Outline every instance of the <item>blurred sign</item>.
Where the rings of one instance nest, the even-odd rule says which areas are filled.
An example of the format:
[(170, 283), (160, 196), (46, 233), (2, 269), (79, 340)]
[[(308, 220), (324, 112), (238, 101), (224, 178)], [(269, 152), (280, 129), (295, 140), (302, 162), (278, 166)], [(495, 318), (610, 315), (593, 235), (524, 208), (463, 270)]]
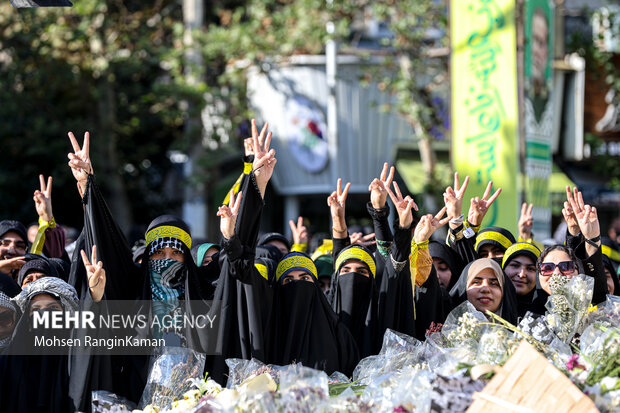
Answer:
[(485, 216), (483, 226), (500, 226), (516, 232), (518, 204), (518, 136), (516, 32), (515, 27), (515, 0), (452, 0), (451, 5), (451, 39), (452, 129), (452, 156), (454, 168), (463, 177), (468, 174), (471, 178), (465, 199), (482, 195), (488, 182), (492, 180), (494, 189), (501, 186), (502, 193)]
[(327, 127), (324, 114), (319, 107), (307, 98), (300, 96), (295, 96), (287, 100), (285, 108), (285, 136), (288, 141), (289, 147), (291, 152), (299, 164), (306, 170), (314, 173), (322, 171), (326, 167), (329, 156), (329, 151), (327, 139)]
[(552, 62), (554, 41), (553, 37), (554, 5), (552, 0), (525, 0), (525, 62), (524, 66), (525, 78), (524, 125), (526, 142), (525, 151), (525, 188), (526, 202), (534, 204), (533, 216), (534, 220), (533, 232), (540, 239), (550, 237), (551, 210), (549, 185), (552, 169), (552, 141), (554, 129), (554, 108), (552, 96), (553, 76), (553, 69)]

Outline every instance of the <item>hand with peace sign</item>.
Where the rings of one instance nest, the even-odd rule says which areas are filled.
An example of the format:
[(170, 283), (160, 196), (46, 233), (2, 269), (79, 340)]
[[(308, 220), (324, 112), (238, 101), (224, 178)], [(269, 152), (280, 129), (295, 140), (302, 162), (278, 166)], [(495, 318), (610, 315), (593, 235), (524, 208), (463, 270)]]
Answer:
[(292, 231), (293, 239), (294, 244), (307, 244), (308, 240), (308, 233), (307, 229), (303, 224), (303, 217), (299, 216), (296, 225), (293, 220), (289, 220), (289, 225)]
[(375, 178), (369, 185), (369, 190), (371, 193), (371, 203), (374, 209), (382, 209), (385, 205), (388, 193), (386, 188), (389, 188), (394, 176), (394, 167), (389, 168), (389, 175), (387, 174), (388, 170), (388, 163), (384, 163), (383, 169), (381, 174), (380, 179)]
[(333, 238), (346, 238), (347, 234), (347, 227), (345, 217), (345, 205), (351, 183), (346, 183), (344, 190), (342, 188), (342, 180), (340, 177), (337, 182), (337, 190), (328, 196), (327, 203), (330, 208), (330, 211), (333, 223)]
[(473, 226), (477, 226), (481, 225), (484, 217), (493, 203), (498, 197), (502, 190), (501, 188), (498, 188), (496, 192), (489, 198), (492, 187), (493, 182), (489, 181), (483, 196), (481, 200), (479, 197), (471, 198), (470, 203), (470, 208), (468, 214), (468, 222)]
[(81, 256), (86, 270), (89, 288), (91, 296), (95, 302), (99, 302), (103, 298), (106, 281), (106, 274), (101, 261), (97, 261), (97, 250), (96, 245), (93, 245), (91, 256), (91, 261), (89, 261), (84, 250), (81, 250)]
[[(445, 207), (446, 205), (447, 216), (450, 219), (454, 219), (460, 217), (462, 213), (462, 203), (463, 199), (469, 180), (469, 176), (466, 177), (464, 181), (462, 186), (459, 186), (459, 179), (458, 172), (455, 172), (454, 177), (454, 188), (450, 187), (447, 187), (443, 195), (444, 201)], [(455, 229), (458, 225), (454, 225)], [(449, 224), (452, 226), (454, 224)]]
[[(270, 132), (265, 136), (268, 127), (268, 123), (265, 123), (259, 135), (258, 133), (255, 120), (253, 118), (251, 122), (252, 140), (251, 149), (254, 155), (253, 165), (252, 167), (256, 181), (262, 196), (264, 198), (265, 191), (267, 184), (271, 177), (277, 160), (275, 157), (275, 150), (270, 148), (272, 133)], [(246, 150), (248, 149), (248, 145), (246, 145)]]
[(352, 245), (360, 245), (366, 247), (372, 246), (372, 245), (376, 244), (375, 235), (375, 233), (371, 233), (364, 236), (362, 232), (355, 232), (350, 235), (351, 246)]
[(524, 240), (529, 240), (532, 236), (533, 218), (532, 216), (533, 204), (528, 205), (525, 201), (522, 205), (520, 219), (519, 217), (518, 225), (519, 237)]
[(399, 216), (399, 226), (402, 228), (409, 228), (413, 221), (412, 209), (418, 211), (418, 206), (408, 194), (404, 199), (398, 185), (395, 181), (393, 184), (396, 195), (387, 187), (387, 191), (391, 199), (395, 206), (397, 212)]
[(34, 202), (37, 213), (42, 220), (47, 222), (51, 221), (53, 217), (52, 208), (51, 194), (52, 190), (52, 176), (48, 177), (47, 186), (43, 175), (39, 175), (40, 186), (40, 190), (35, 190), (33, 197)]
[(235, 197), (234, 189), (231, 189), (230, 196), (230, 201), (228, 205), (232, 205), (232, 208), (227, 205), (223, 205), (218, 208), (217, 216), (221, 217), (220, 224), (220, 228), (221, 232), (225, 239), (229, 239), (233, 237), (235, 233), (235, 226), (239, 211), (242, 195), (242, 191)]
[(574, 196), (570, 195), (570, 192), (567, 187), (567, 197), (574, 215), (578, 223), (579, 229), (586, 240), (597, 240), (586, 243), (586, 250), (589, 256), (594, 254), (600, 245), (600, 225), (597, 214), (596, 208), (584, 203), (582, 193), (575, 188), (573, 190)]
[(439, 228), (447, 223), (451, 218), (448, 216), (442, 219), (442, 216), (446, 213), (447, 207), (445, 206), (434, 216), (431, 214), (429, 214), (422, 216), (416, 227), (414, 231), (414, 242), (419, 243), (429, 240), (433, 233)]
[(581, 193), (574, 186), (573, 193), (571, 193), (570, 187), (566, 186), (567, 201), (564, 204), (562, 211), (563, 216), (567, 224), (568, 230), (571, 235), (576, 236), (580, 234), (580, 226), (576, 215), (577, 213), (581, 214), (585, 206)]
[(81, 149), (73, 133), (69, 131), (68, 135), (72, 145), (74, 152), (68, 154), (69, 161), (68, 163), (77, 182), (78, 188), (81, 196), (83, 196), (86, 188), (86, 182), (89, 174), (93, 174), (93, 170), (89, 155), (89, 132), (85, 132), (83, 144)]

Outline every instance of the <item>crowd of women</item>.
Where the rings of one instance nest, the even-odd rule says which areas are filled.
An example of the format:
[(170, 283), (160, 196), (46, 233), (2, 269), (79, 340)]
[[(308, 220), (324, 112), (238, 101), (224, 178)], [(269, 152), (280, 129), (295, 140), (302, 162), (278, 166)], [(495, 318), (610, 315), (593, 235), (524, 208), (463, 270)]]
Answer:
[[(350, 185), (338, 180), (335, 191), (326, 198), (332, 222), (331, 239), (323, 240), (314, 251), (308, 251), (309, 235), (301, 220), (291, 223), (293, 244), (284, 235), (260, 229), (265, 191), (277, 162), (266, 125), (259, 132), (252, 120), (252, 137), (245, 141), (244, 173), (219, 211), (221, 239), (193, 246), (188, 224), (171, 214), (154, 218), (145, 235), (145, 246), (132, 252), (100, 193), (89, 154), (90, 136), (86, 133), (81, 148), (72, 133), (68, 133), (74, 151), (67, 156), (84, 206), (84, 226), (71, 258), (64, 250), (64, 235), (54, 222), (51, 206), (51, 178), (33, 195), (40, 218), (36, 237), (29, 243), (24, 225), (10, 219), (0, 222), (0, 398), (2, 411), (37, 412), (90, 411), (91, 391), (106, 390), (138, 403), (146, 381), (150, 355), (90, 353), (86, 351), (25, 355), (24, 346), (32, 345), (34, 315), (42, 312), (86, 310), (112, 313), (114, 301), (134, 303), (136, 312), (152, 319), (173, 314), (218, 314), (211, 328), (164, 328), (128, 331), (133, 336), (163, 339), (166, 346), (187, 347), (206, 354), (205, 372), (215, 380), (225, 384), (228, 358), (255, 359), (280, 366), (295, 362), (331, 373), (338, 371), (349, 376), (361, 358), (378, 353), (387, 328), (424, 340), (427, 330), (438, 329), (452, 309), (467, 300), (478, 310), (491, 312), (514, 324), (527, 313), (544, 314), (553, 275), (571, 277), (581, 272), (594, 279), (592, 305), (604, 301), (607, 294), (620, 294), (617, 271), (618, 247), (613, 240), (602, 240), (596, 208), (586, 204), (580, 192), (569, 188), (562, 212), (567, 225), (566, 243), (545, 247), (532, 239), (532, 207), (523, 206), (517, 239), (504, 227), (483, 227), (483, 217), (500, 194), (490, 183), (482, 197), (471, 198), (467, 218), (461, 211), (469, 177), (460, 182), (458, 174), (443, 194), (445, 206), (437, 213), (414, 217), (418, 207), (410, 196), (404, 196), (394, 179), (394, 169), (385, 164), (379, 177), (370, 182), (367, 208), (375, 230), (371, 236), (349, 236), (345, 206)], [(441, 241), (430, 240), (438, 228), (448, 224), (448, 237)], [(392, 201), (396, 219), (390, 226), (388, 198)], [(65, 329), (53, 333), (70, 337), (77, 332)]]

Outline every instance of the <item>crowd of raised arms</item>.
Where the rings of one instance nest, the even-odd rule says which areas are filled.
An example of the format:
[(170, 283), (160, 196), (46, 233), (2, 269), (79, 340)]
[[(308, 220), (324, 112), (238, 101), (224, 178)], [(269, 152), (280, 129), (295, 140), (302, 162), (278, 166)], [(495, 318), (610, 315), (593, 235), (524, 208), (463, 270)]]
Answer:
[[(84, 226), (70, 258), (65, 247), (65, 232), (54, 220), (51, 200), (52, 180), (40, 176), (40, 189), (33, 193), (40, 224), (28, 230), (19, 222), (7, 219), (0, 222), (0, 405), (3, 411), (38, 412), (89, 411), (93, 390), (107, 390), (137, 403), (144, 388), (150, 355), (62, 354), (23, 355), (22, 337), (32, 334), (32, 317), (39, 312), (62, 310), (114, 311), (108, 303), (118, 300), (135, 303), (135, 311), (152, 317), (207, 312), (218, 315), (211, 328), (167, 328), (129, 331), (133, 336), (162, 338), (167, 346), (187, 347), (206, 354), (205, 374), (224, 385), (228, 371), (226, 358), (255, 359), (280, 366), (295, 362), (331, 373), (338, 371), (350, 376), (359, 359), (378, 353), (387, 328), (424, 340), (428, 330), (439, 328), (451, 310), (467, 300), (479, 311), (496, 315), (515, 325), (526, 313), (544, 314), (552, 277), (582, 274), (593, 278), (592, 305), (605, 301), (607, 294), (620, 294), (617, 271), (620, 220), (616, 220), (602, 238), (596, 207), (586, 204), (579, 189), (566, 187), (566, 201), (562, 210), (567, 229), (564, 243), (546, 246), (532, 239), (532, 206), (523, 204), (516, 237), (505, 228), (484, 226), (484, 216), (501, 193), (501, 188), (493, 192), (490, 181), (483, 195), (470, 199), (466, 217), (462, 206), (469, 178), (454, 174), (454, 185), (443, 192), (444, 206), (434, 213), (415, 217), (418, 208), (411, 196), (404, 194), (394, 180), (394, 168), (386, 164), (369, 186), (367, 209), (375, 228), (372, 234), (349, 233), (345, 207), (350, 184), (339, 178), (324, 210), (331, 214), (331, 238), (313, 241), (301, 218), (290, 222), (293, 240), (260, 226), (266, 188), (277, 162), (267, 124), (259, 131), (252, 120), (252, 137), (245, 140), (244, 173), (219, 210), (221, 238), (194, 246), (187, 223), (171, 214), (153, 219), (145, 235), (145, 245), (133, 252), (104, 202), (89, 155), (90, 135), (85, 132), (82, 147), (72, 133), (68, 133), (72, 147), (68, 164), (76, 180), (84, 211)], [(448, 236), (438, 241), (430, 238), (446, 223)], [(71, 329), (58, 334), (72, 335)]]

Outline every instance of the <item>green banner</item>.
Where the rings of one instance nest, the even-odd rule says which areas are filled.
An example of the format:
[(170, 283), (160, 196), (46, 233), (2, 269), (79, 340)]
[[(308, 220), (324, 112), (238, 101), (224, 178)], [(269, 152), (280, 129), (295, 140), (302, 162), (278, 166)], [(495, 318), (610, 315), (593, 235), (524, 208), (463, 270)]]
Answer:
[(534, 204), (533, 215), (533, 232), (538, 240), (551, 237), (551, 207), (550, 182), (552, 170), (552, 141), (554, 129), (552, 89), (553, 85), (553, 72), (552, 65), (553, 49), (554, 5), (552, 0), (526, 0), (524, 8), (524, 34), (525, 38), (524, 71), (525, 77), (524, 88), (524, 125), (526, 146), (525, 161), (525, 201)]
[(518, 151), (517, 69), (515, 15), (515, 0), (451, 0), (451, 74), (452, 96), (452, 159), (454, 167), (461, 177), (470, 176), (470, 181), (463, 206), (465, 214), (471, 197), (482, 196), (488, 182), (492, 180), (494, 190), (500, 186), (503, 192), (494, 203), (484, 219), (483, 226), (502, 226), (516, 234), (518, 217)]

